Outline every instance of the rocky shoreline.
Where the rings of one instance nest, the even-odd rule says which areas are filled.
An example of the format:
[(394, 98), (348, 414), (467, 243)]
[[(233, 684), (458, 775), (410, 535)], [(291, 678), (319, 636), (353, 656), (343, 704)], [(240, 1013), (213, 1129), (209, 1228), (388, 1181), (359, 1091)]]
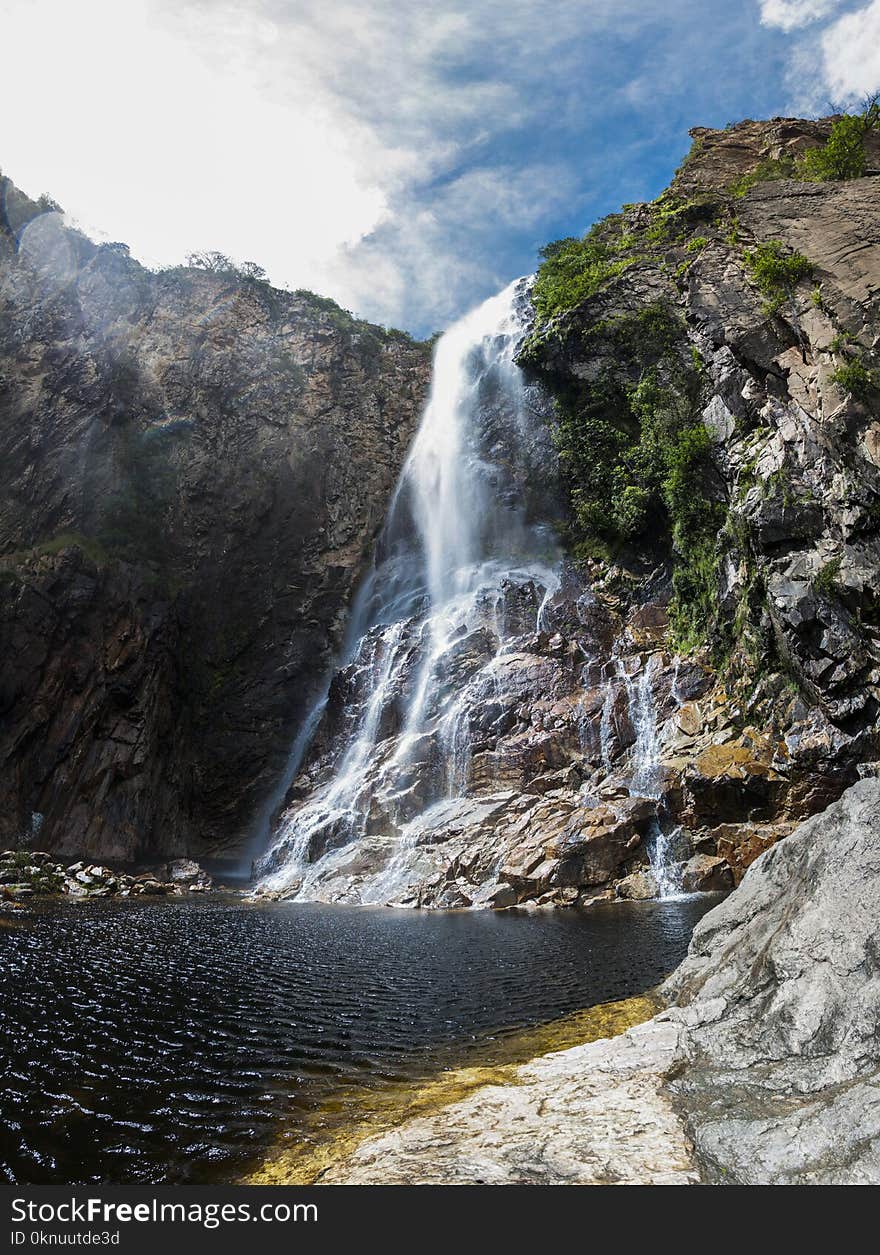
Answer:
[(669, 1008), (615, 1038), (592, 1042), (532, 1060), (502, 1084), (486, 1086), (457, 1102), (364, 1141), (321, 1171), (321, 1184), (658, 1184), (662, 1183), (829, 1184), (880, 1183), (880, 1051), (875, 1027), (880, 985), (874, 956), (880, 932), (880, 779), (857, 783), (826, 811), (810, 819), (753, 863), (738, 889), (697, 924), (687, 958), (661, 989)]
[(205, 894), (214, 888), (213, 878), (197, 863), (189, 859), (175, 859), (165, 864), (135, 872), (129, 872), (81, 860), (65, 865), (43, 851), (7, 850), (0, 853), (0, 911), (15, 910), (20, 904), (36, 897), (61, 897), (72, 900), (87, 900), (109, 898), (183, 896), (189, 894)]

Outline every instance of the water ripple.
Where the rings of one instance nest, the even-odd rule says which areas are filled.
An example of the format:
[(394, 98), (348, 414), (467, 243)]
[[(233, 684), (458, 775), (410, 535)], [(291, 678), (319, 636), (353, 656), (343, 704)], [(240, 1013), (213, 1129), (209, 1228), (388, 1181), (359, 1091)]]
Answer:
[(272, 1142), (282, 1121), (289, 1127), (344, 1085), (384, 1086), (465, 1059), (470, 1044), (649, 988), (678, 962), (707, 900), (630, 904), (578, 913), (421, 913), (287, 904), (256, 905), (214, 900), (149, 903), (108, 901), (46, 906), (24, 925), (0, 932), (0, 1029), (3, 1087), (0, 1096), (0, 1173), (7, 1181), (219, 1181), (235, 1179)]

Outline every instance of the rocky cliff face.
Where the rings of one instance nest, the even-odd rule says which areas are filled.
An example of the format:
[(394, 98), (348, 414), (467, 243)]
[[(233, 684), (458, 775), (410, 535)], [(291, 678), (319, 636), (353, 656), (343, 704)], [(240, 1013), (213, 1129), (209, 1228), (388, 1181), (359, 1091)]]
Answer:
[(876, 1012), (880, 991), (876, 955), (880, 926), (876, 877), (880, 874), (880, 780), (858, 782), (824, 813), (814, 817), (757, 861), (737, 891), (697, 925), (687, 958), (663, 989), (675, 1006), (661, 1018), (678, 1026), (679, 1041), (671, 1085), (695, 1146), (705, 1179), (753, 1184), (876, 1183), (880, 1180), (880, 1105), (878, 1101), (878, 1045)]
[[(551, 246), (533, 288), (535, 315), (519, 348), (530, 408), (554, 429), (569, 517), (565, 556), (542, 576), (511, 572), (446, 643), (420, 696), (427, 639), (418, 613), (397, 632), (365, 635), (360, 655), (334, 679), (322, 724), (291, 792), (270, 868), (289, 854), (282, 833), (307, 831), (310, 893), (335, 900), (389, 899), (427, 906), (570, 904), (683, 889), (730, 888), (763, 850), (834, 799), (875, 761), (880, 668), (880, 430), (876, 328), (880, 297), (879, 134), (868, 126), (845, 179), (817, 180), (835, 121), (776, 120), (694, 133), (694, 148), (667, 192), (651, 205), (628, 205), (579, 240)], [(6, 188), (2, 429), (8, 504), (0, 515), (4, 576), (5, 837), (95, 854), (200, 853), (240, 837), (313, 695), (391, 492), (427, 381), (426, 352), (305, 294), (279, 295), (255, 279), (189, 270), (149, 276), (116, 245), (97, 249)], [(395, 782), (365, 769), (357, 798), (358, 822), (305, 823), (341, 768), (350, 731), (370, 720), (370, 764), (394, 763)], [(509, 479), (529, 508), (555, 493), (555, 454), (545, 447), (540, 476)], [(510, 434), (486, 420), (501, 483), (513, 453)], [(403, 745), (414, 700), (426, 714), (416, 746)], [(390, 678), (376, 710), (376, 674), (388, 663)]]
[[(880, 407), (877, 317), (880, 298), (880, 136), (866, 127), (855, 178), (805, 181), (805, 153), (823, 154), (835, 121), (776, 120), (694, 133), (694, 148), (667, 192), (651, 205), (629, 205), (579, 240), (552, 245), (532, 291), (536, 311), (518, 361), (549, 402), (571, 509), (559, 587), (510, 581), (485, 617), (457, 641), (439, 685), (439, 712), (419, 763), (422, 811), (405, 833), (407, 875), (393, 877), (393, 900), (422, 905), (578, 904), (613, 896), (646, 897), (671, 889), (728, 889), (761, 852), (836, 797), (876, 758), (880, 632)], [(315, 853), (325, 868), (308, 892), (332, 899), (359, 901), (388, 860), (388, 834), (367, 824), (361, 842), (330, 837)], [(356, 721), (370, 696), (355, 665), (337, 677), (324, 723), (292, 797), (289, 819), (331, 779), (340, 755), (339, 716)], [(381, 719), (378, 754), (392, 754), (420, 658), (417, 644)], [(451, 668), (456, 682), (455, 789), (441, 802), (449, 757), (441, 694)]]
[[(860, 177), (825, 182), (803, 181), (804, 154), (823, 151), (834, 123), (783, 120), (692, 132), (695, 146), (667, 193), (652, 205), (629, 206), (595, 230), (596, 277), (586, 298), (540, 322), (521, 357), (552, 388), (574, 506), (600, 612), (607, 616), (622, 671), (647, 678), (657, 713), (664, 806), (690, 836), (692, 887), (723, 858), (735, 880), (762, 849), (834, 798), (876, 752), (880, 632), (876, 590), (880, 565), (880, 376), (876, 373), (880, 295), (879, 135), (867, 128)], [(631, 701), (611, 678), (612, 763), (634, 738)], [(593, 526), (606, 484), (584, 467), (577, 440), (588, 437), (587, 457), (612, 474), (609, 507), (619, 520), (615, 528)], [(601, 735), (602, 689), (594, 686), (584, 695), (594, 746)], [(611, 433), (618, 442), (609, 458), (596, 444)]]
[(294, 732), (337, 645), (348, 604), (372, 546), (421, 406), (429, 372), (429, 350), (405, 336), (355, 321), (336, 306), (306, 293), (284, 293), (229, 269), (147, 272), (120, 245), (96, 246), (65, 226), (50, 204), (35, 204), (4, 179), (0, 184), (0, 682), (0, 841), (95, 857), (132, 859), (162, 854), (231, 855), (242, 847), (262, 798), (279, 777)]

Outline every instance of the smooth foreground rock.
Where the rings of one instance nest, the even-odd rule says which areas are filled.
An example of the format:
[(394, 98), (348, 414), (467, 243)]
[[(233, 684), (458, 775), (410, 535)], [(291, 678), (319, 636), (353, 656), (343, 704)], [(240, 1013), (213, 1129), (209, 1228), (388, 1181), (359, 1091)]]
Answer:
[(689, 1184), (699, 1180), (682, 1123), (663, 1088), (662, 1078), (674, 1059), (678, 1036), (677, 1027), (652, 1021), (619, 1037), (544, 1056), (517, 1070), (518, 1084), (489, 1086), (432, 1116), (412, 1120), (388, 1134), (369, 1140), (322, 1175), (322, 1184)]
[(664, 988), (678, 1005), (665, 1015), (682, 1026), (683, 1065), (672, 1087), (686, 1120), (707, 1180), (752, 1183), (880, 1183), (880, 782), (870, 778), (851, 787), (840, 800), (761, 856), (750, 868), (738, 890), (697, 925), (688, 957)]

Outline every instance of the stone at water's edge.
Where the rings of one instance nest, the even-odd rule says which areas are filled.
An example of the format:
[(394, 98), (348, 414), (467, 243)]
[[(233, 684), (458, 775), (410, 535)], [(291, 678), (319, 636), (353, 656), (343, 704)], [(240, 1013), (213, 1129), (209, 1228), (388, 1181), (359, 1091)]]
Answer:
[(688, 957), (663, 988), (678, 1004), (661, 1018), (680, 1026), (682, 1066), (671, 1086), (709, 1180), (751, 1183), (880, 1183), (880, 963), (880, 779), (858, 782), (823, 813), (807, 821), (753, 864), (738, 889), (696, 926)]
[(430, 1117), (409, 1121), (394, 1131), (366, 1142), (320, 1177), (327, 1184), (380, 1182), (578, 1184), (696, 1182), (761, 1184), (880, 1183), (880, 1040), (877, 1027), (880, 982), (880, 779), (858, 782), (825, 812), (809, 820), (754, 862), (739, 887), (696, 926), (688, 957), (663, 987), (675, 1005), (619, 1037), (551, 1054), (517, 1070), (516, 1084), (488, 1087)]
[(320, 1184), (511, 1184), (558, 1185), (693, 1184), (699, 1180), (682, 1122), (662, 1088), (662, 1076), (672, 1064), (677, 1038), (674, 1027), (651, 1022), (634, 1028), (622, 1037), (604, 1040), (542, 1057), (518, 1069), (515, 1084), (488, 1087), (434, 1115), (410, 1121), (397, 1130), (366, 1142), (320, 1176)]
[(188, 893), (205, 894), (213, 888), (213, 878), (195, 861), (188, 859), (173, 860), (168, 864), (132, 873), (80, 860), (65, 867), (45, 851), (7, 851), (0, 852), (0, 913), (19, 910), (17, 903), (23, 899), (62, 895), (75, 900), (113, 897), (181, 895)]

